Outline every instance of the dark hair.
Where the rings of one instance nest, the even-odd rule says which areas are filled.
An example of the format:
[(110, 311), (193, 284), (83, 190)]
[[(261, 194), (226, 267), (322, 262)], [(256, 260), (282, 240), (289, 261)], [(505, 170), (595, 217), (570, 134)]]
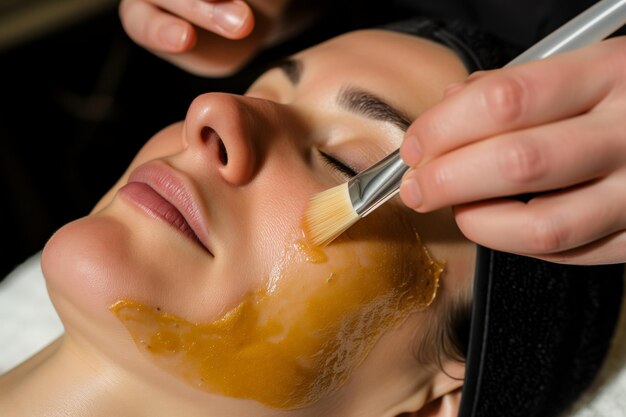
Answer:
[[(439, 293), (430, 307), (425, 327), (420, 329), (421, 333), (413, 339), (413, 354), (418, 363), (427, 366), (436, 366), (443, 371), (446, 371), (444, 363), (448, 360), (464, 363), (467, 357), (472, 304), (471, 285), (454, 292), (452, 288), (448, 288), (444, 270), (441, 279)], [(471, 280), (472, 276), (468, 276), (466, 280)]]

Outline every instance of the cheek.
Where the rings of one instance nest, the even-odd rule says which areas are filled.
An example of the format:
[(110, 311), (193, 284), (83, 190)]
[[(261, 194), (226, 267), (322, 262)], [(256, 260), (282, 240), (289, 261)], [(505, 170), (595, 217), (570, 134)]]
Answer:
[(254, 265), (256, 274), (258, 279), (256, 289), (265, 284), (268, 276), (278, 265), (286, 260), (284, 254), (290, 250), (295, 240), (303, 238), (302, 225), (302, 214), (305, 210), (311, 196), (322, 187), (305, 174), (299, 174), (295, 172), (278, 172), (265, 178), (261, 178), (257, 184), (257, 193), (249, 192), (241, 202), (230, 205), (237, 207), (247, 206), (247, 210), (239, 213), (237, 221), (238, 225), (231, 229), (247, 231), (236, 236), (230, 236), (234, 245), (239, 248), (232, 253), (238, 253), (241, 259), (246, 259), (246, 265)]
[[(219, 303), (208, 303), (198, 295), (209, 273), (205, 255), (199, 251), (189, 250), (190, 243), (183, 237), (171, 232), (168, 227), (142, 215), (133, 213), (116, 200), (102, 211), (70, 223), (58, 230), (47, 243), (42, 254), (42, 267), (52, 300), (57, 305), (68, 305), (82, 316), (96, 322), (113, 318), (108, 308), (121, 298), (131, 298), (155, 304), (187, 316), (197, 316), (199, 308), (204, 316), (216, 317), (225, 307)], [(64, 323), (70, 327), (76, 315), (58, 311)], [(184, 303), (178, 300), (189, 300)]]
[[(110, 260), (123, 258), (124, 246), (116, 242), (128, 232), (122, 224), (113, 222), (94, 222), (90, 216), (70, 223), (59, 229), (46, 244), (42, 253), (42, 267), (50, 297), (63, 323), (66, 332), (74, 336), (79, 335), (80, 339), (89, 340), (93, 346), (97, 346), (108, 352), (117, 352), (125, 350), (116, 345), (126, 345), (112, 315), (107, 310), (107, 304), (113, 294), (119, 291), (127, 291), (127, 281), (118, 278), (125, 273), (120, 262), (112, 262)], [(113, 343), (114, 339), (123, 343)]]

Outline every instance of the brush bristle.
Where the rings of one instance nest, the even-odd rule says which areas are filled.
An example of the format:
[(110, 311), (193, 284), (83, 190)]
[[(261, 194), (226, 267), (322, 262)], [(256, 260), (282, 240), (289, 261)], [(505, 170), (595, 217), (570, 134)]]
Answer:
[(310, 242), (317, 246), (325, 246), (331, 242), (346, 230), (359, 220), (360, 216), (355, 212), (349, 195), (348, 184), (344, 183), (313, 196), (304, 215), (304, 222), (305, 234)]

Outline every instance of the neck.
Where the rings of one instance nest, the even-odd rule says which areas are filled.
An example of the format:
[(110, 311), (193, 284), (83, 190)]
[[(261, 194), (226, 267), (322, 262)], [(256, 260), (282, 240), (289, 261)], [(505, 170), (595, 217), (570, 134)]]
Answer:
[(347, 408), (344, 401), (331, 401), (298, 410), (284, 411), (261, 407), (257, 402), (228, 399), (191, 389), (181, 382), (181, 386), (168, 385), (168, 376), (162, 379), (155, 375), (147, 380), (139, 379), (122, 367), (76, 342), (66, 334), (22, 364), (0, 377), (0, 416), (5, 417), (107, 417), (111, 416), (126, 417), (169, 417), (182, 414), (186, 417), (302, 417), (339, 415), (343, 417), (353, 415), (388, 416), (390, 410), (363, 410), (361, 406)]
[(4, 417), (40, 416), (53, 417), (102, 417), (106, 416), (135, 417), (149, 416), (154, 417), (178, 415), (212, 417), (212, 414), (192, 412), (185, 409), (184, 401), (172, 401), (166, 396), (158, 395), (155, 387), (134, 379), (126, 372), (105, 358), (93, 354), (80, 347), (65, 335), (19, 366), (0, 377), (0, 415)]
[(209, 400), (206, 393), (193, 390), (165, 387), (167, 383), (159, 380), (149, 381), (140, 380), (108, 359), (93, 353), (82, 347), (68, 336), (64, 335), (28, 360), (0, 377), (0, 416), (5, 417), (106, 417), (114, 416), (125, 417), (170, 417), (174, 415), (183, 415), (187, 417), (240, 417), (244, 416), (275, 417), (288, 415), (296, 417), (307, 417), (314, 414), (299, 409), (292, 413), (264, 408), (253, 402), (228, 399), (215, 396)]
[[(115, 379), (103, 364), (101, 358), (91, 357), (76, 347), (66, 336), (62, 336), (43, 350), (0, 378), (0, 415), (8, 417), (17, 416), (81, 416), (122, 415), (110, 412), (119, 404), (115, 399), (120, 395), (115, 386)], [(102, 401), (102, 396), (105, 392), (107, 401)]]

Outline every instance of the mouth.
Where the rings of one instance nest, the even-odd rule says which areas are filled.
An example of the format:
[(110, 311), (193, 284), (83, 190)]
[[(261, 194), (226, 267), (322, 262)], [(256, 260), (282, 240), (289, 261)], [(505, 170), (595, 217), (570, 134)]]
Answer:
[(164, 163), (155, 161), (140, 166), (131, 173), (127, 183), (119, 191), (119, 195), (126, 200), (130, 201), (141, 209), (149, 216), (164, 222), (175, 229), (211, 255), (213, 254), (209, 247), (208, 229), (197, 199), (192, 191), (192, 187), (187, 184), (185, 180), (177, 175), (174, 170)]

